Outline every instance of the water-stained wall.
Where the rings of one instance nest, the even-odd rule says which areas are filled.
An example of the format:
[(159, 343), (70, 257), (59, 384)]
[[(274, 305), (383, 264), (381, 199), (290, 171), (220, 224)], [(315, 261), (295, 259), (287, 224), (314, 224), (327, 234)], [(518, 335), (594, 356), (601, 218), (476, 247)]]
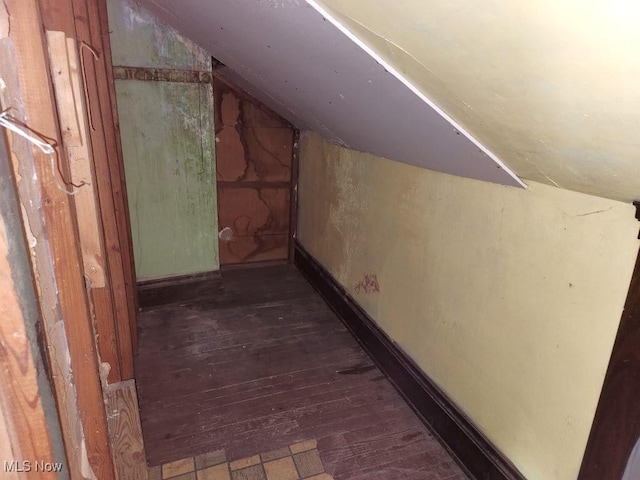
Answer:
[(530, 182), (527, 191), (433, 172), (327, 144), (316, 135), (304, 133), (301, 143), (298, 238), (379, 324), (455, 402), (505, 455), (530, 479), (575, 480), (579, 470), (638, 251), (638, 224), (631, 205)]
[(291, 125), (242, 91), (216, 76), (214, 85), (216, 114), (217, 180), (220, 261), (222, 265), (274, 260), (286, 260), (289, 254), (290, 230), (290, 205), (294, 130)]
[[(218, 260), (213, 103), (210, 55), (192, 42), (162, 23), (135, 0), (108, 0), (108, 6), (119, 115), (131, 219), (137, 278), (156, 278), (214, 270), (219, 268)], [(159, 75), (155, 69), (172, 70), (171, 74)]]

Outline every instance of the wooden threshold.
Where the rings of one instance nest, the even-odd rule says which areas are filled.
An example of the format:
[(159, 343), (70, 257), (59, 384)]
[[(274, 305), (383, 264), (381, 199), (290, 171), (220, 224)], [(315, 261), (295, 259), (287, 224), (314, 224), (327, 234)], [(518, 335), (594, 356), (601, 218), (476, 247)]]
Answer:
[(473, 423), (454, 403), (376, 324), (367, 314), (320, 264), (296, 241), (295, 264), (338, 316), (425, 425), (446, 445), (461, 464), (474, 478), (486, 480), (525, 480), (523, 476), (511, 462), (488, 440)]

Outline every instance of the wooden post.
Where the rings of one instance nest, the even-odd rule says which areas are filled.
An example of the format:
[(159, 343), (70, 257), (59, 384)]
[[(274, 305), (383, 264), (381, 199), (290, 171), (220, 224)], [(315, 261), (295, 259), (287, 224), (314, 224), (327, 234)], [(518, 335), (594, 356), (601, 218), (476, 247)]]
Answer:
[[(78, 409), (84, 437), (80, 444), (63, 423), (63, 432), (68, 455), (75, 455), (86, 448), (88, 463), (79, 456), (79, 469), (86, 478), (111, 479), (115, 477), (108, 436), (93, 325), (86, 291), (73, 198), (63, 191), (54, 177), (57, 169), (52, 170), (49, 156), (32, 147), (14, 154), (14, 170), (30, 163), (33, 167), (38, 188), (41, 204), (22, 202), (25, 215), (36, 214), (43, 217), (47, 235), (39, 238), (37, 242), (46, 242), (45, 248), (50, 252), (54, 278), (42, 276), (37, 277), (39, 300), (42, 311), (64, 320), (63, 338), (67, 340), (71, 373), (67, 376), (76, 388), (69, 391), (56, 390), (60, 411)], [(61, 136), (57, 122), (57, 113), (54, 103), (39, 6), (37, 0), (4, 0), (10, 20), (10, 36), (15, 53), (15, 66), (20, 90), (11, 97), (22, 104), (10, 106), (24, 109), (24, 120), (30, 128), (61, 145)], [(66, 392), (74, 397), (62, 398)], [(51, 296), (49, 282), (54, 289)]]

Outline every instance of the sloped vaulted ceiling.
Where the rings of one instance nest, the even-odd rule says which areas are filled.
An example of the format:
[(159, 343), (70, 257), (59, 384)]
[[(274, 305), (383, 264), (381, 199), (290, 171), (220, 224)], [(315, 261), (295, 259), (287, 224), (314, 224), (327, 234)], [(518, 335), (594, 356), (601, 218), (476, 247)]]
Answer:
[[(392, 70), (397, 72), (438, 107), (431, 108), (302, 0), (143, 0), (158, 15), (202, 45), (234, 71), (240, 83), (303, 128), (313, 128), (328, 139), (361, 150), (445, 172), (512, 185), (520, 184), (500, 160), (522, 178), (627, 202), (640, 197), (640, 6), (633, 0), (535, 0), (524, 2), (505, 0), (470, 1), (408, 0), (331, 0), (309, 1), (329, 19), (338, 21)], [(445, 118), (436, 113), (441, 108)]]
[(393, 2), (362, 0), (320, 0), (329, 12), (385, 58), (496, 154), (521, 177), (585, 193), (626, 201), (640, 199), (640, 3), (636, 0), (485, 0), (481, 2), (470, 0), (404, 0)]
[(202, 46), (225, 65), (225, 75), (301, 128), (312, 128), (329, 140), (358, 150), (443, 172), (514, 186), (523, 185), (517, 177), (494, 155), (442, 112), (404, 84), (344, 33), (303, 0), (143, 0), (144, 4), (162, 19)]

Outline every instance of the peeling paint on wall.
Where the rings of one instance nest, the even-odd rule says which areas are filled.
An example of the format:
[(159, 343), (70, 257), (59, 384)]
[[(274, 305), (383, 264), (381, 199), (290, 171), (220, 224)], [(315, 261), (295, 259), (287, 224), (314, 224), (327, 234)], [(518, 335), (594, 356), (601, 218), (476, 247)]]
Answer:
[[(125, 170), (131, 219), (136, 272), (139, 279), (157, 278), (215, 270), (219, 268), (218, 258), (213, 93), (211, 83), (166, 81), (160, 77), (151, 82), (135, 78), (116, 81), (116, 87)], [(110, 0), (108, 4), (114, 64), (123, 67), (154, 68), (153, 73), (161, 69), (184, 70), (189, 78), (211, 78), (211, 58), (206, 52), (171, 28), (163, 24), (134, 0)]]

